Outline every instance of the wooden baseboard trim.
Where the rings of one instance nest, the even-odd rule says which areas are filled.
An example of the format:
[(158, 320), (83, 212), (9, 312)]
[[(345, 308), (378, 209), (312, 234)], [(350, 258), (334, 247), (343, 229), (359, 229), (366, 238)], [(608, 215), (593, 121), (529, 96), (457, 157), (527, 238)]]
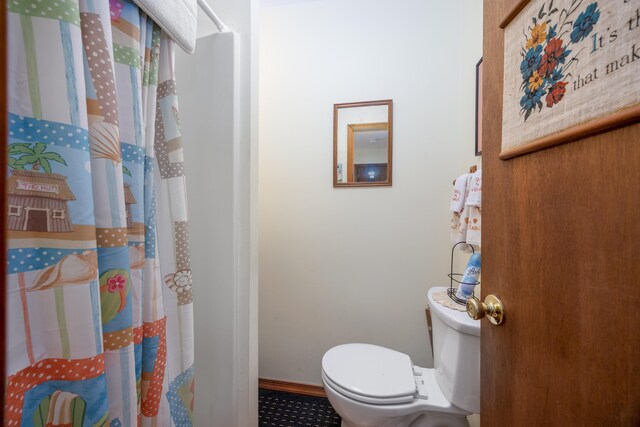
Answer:
[(312, 385), (278, 380), (259, 378), (259, 388), (277, 391), (281, 391), (286, 392), (317, 397), (326, 397), (326, 394), (322, 386)]

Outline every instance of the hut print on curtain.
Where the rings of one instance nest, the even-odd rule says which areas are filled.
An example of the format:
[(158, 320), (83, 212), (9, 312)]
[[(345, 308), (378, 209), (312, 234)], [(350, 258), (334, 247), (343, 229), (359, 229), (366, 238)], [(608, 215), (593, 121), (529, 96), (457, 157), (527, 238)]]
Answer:
[(8, 180), (9, 230), (24, 231), (65, 232), (71, 232), (72, 228), (69, 218), (67, 206), (68, 201), (75, 200), (74, 196), (66, 182), (66, 177), (62, 175), (49, 173), (42, 173), (24, 170), (13, 170)]
[(9, 90), (8, 181), (9, 205), (7, 300), (8, 312), (5, 425), (64, 426), (191, 426), (194, 396), (193, 365), (193, 305), (182, 143), (176, 87), (173, 71), (174, 43), (131, 2), (122, 0), (8, 0)]

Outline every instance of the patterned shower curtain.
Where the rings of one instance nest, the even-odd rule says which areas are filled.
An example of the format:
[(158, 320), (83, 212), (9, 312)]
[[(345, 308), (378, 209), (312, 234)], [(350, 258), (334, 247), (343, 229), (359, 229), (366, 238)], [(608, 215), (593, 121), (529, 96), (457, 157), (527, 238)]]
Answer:
[(191, 426), (194, 397), (193, 360), (193, 312), (186, 198), (179, 113), (173, 67), (174, 43), (129, 0), (8, 0), (9, 49), (8, 228), (8, 263), (7, 292), (8, 322), (5, 424), (11, 426)]

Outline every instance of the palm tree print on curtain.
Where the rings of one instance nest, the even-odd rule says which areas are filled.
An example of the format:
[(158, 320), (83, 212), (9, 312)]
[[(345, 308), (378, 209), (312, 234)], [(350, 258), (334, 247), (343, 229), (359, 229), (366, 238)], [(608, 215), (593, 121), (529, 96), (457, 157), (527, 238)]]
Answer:
[(9, 92), (8, 187), (9, 242), (7, 287), (8, 313), (6, 424), (45, 426), (192, 426), (193, 398), (193, 305), (179, 108), (173, 69), (174, 43), (131, 2), (122, 0), (8, 0), (10, 85)]

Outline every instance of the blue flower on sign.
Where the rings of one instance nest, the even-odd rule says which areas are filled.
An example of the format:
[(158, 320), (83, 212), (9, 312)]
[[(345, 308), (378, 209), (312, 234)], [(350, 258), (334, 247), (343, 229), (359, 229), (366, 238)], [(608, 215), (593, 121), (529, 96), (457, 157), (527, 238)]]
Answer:
[(593, 27), (597, 22), (601, 13), (597, 8), (597, 2), (594, 2), (587, 7), (585, 11), (583, 11), (573, 23), (573, 29), (571, 33), (570, 38), (573, 43), (578, 43), (588, 36), (588, 34), (592, 31)]
[(550, 27), (547, 35), (546, 40), (547, 42), (552, 39), (556, 37), (557, 33), (556, 29), (557, 29), (558, 24), (555, 25)]
[(542, 46), (538, 44), (537, 46), (528, 50), (521, 64), (520, 69), (524, 80), (528, 80), (532, 75), (534, 71), (537, 71), (541, 60)]
[(524, 96), (520, 99), (520, 104), (523, 110), (527, 111), (527, 116), (531, 114), (531, 112), (537, 105), (540, 109), (543, 106), (540, 100), (542, 96), (545, 92), (539, 89), (533, 90), (528, 89), (530, 88), (525, 88), (525, 92)]

